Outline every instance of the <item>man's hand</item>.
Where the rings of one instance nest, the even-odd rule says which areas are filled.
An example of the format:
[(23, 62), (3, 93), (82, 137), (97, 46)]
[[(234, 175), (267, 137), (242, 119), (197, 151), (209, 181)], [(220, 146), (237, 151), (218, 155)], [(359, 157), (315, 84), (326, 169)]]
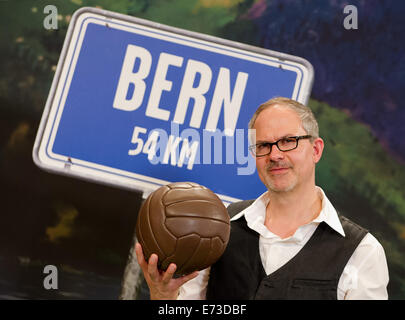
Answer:
[(192, 273), (179, 278), (172, 279), (177, 267), (173, 262), (169, 265), (166, 271), (161, 271), (157, 269), (158, 257), (156, 254), (152, 254), (149, 259), (149, 263), (145, 260), (141, 245), (136, 242), (135, 249), (138, 262), (142, 270), (150, 291), (150, 296), (151, 300), (173, 300), (177, 299), (179, 288), (186, 282), (194, 278), (198, 275), (198, 270)]

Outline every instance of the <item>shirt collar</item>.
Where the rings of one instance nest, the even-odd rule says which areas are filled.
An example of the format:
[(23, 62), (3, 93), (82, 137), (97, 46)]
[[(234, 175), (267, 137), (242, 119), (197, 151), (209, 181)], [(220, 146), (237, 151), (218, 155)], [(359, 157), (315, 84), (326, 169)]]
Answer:
[(317, 187), (320, 191), (322, 195), (322, 209), (318, 217), (313, 220), (315, 222), (323, 222), (327, 223), (330, 227), (343, 236), (345, 236), (345, 232), (344, 231), (337, 212), (330, 201), (329, 200), (323, 190), (319, 187)]
[[(265, 233), (270, 232), (264, 225), (264, 221), (266, 210), (267, 205), (270, 200), (268, 195), (268, 191), (266, 191), (253, 202), (250, 206), (243, 210), (233, 217), (232, 217), (231, 221), (236, 220), (243, 216), (244, 216), (246, 220), (249, 227), (254, 230), (261, 234)], [(345, 236), (343, 228), (341, 224), (336, 210), (326, 196), (321, 187), (317, 187), (321, 193), (322, 197), (322, 208), (320, 213), (311, 223), (318, 223), (324, 222), (328, 224), (331, 228), (343, 236)]]

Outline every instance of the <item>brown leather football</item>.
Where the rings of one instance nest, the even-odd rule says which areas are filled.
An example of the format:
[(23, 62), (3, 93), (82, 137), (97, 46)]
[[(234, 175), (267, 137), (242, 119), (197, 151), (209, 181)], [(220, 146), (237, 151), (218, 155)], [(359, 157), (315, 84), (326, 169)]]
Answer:
[(166, 270), (170, 263), (175, 263), (177, 267), (175, 276), (183, 275), (207, 268), (220, 258), (228, 243), (230, 231), (230, 219), (226, 208), (217, 195), (207, 188), (198, 184), (190, 182), (180, 182), (169, 184), (161, 187), (149, 195), (141, 207), (138, 216), (136, 228), (136, 236), (143, 249), (144, 256), (147, 261), (153, 252), (159, 256), (158, 265), (159, 270)]

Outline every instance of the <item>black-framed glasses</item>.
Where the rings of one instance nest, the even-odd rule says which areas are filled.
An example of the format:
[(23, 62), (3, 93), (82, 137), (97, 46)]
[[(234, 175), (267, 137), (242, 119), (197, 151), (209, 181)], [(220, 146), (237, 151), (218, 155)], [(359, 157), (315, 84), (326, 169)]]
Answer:
[(274, 145), (276, 145), (279, 150), (284, 152), (286, 151), (290, 151), (296, 149), (298, 146), (298, 141), (301, 139), (308, 139), (312, 137), (311, 135), (302, 135), (304, 136), (299, 136), (285, 137), (280, 139), (275, 142), (271, 143), (272, 142), (261, 142), (254, 145), (249, 146), (249, 150), (251, 151), (254, 156), (259, 157), (265, 156), (271, 153), (272, 147)]

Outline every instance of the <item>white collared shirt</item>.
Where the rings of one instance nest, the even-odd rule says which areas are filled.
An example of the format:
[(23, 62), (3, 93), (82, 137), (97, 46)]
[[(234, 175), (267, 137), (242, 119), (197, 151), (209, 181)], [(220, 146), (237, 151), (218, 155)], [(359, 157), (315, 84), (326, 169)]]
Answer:
[[(286, 263), (299, 252), (311, 237), (320, 223), (324, 222), (343, 236), (345, 235), (336, 211), (320, 187), (319, 189), (322, 195), (322, 209), (319, 215), (311, 222), (298, 228), (293, 236), (283, 239), (267, 229), (264, 223), (267, 205), (269, 201), (267, 191), (263, 194), (251, 205), (230, 219), (235, 220), (244, 217), (251, 229), (259, 233), (259, 250), (264, 269), (268, 276)], [(339, 280), (337, 296), (339, 300), (348, 299), (354, 299), (358, 300), (373, 299), (383, 300), (388, 298), (387, 287), (389, 279), (388, 270), (384, 249), (375, 237), (368, 233), (360, 243), (347, 263)], [(201, 271), (197, 277), (184, 284), (181, 288), (178, 299), (205, 299), (210, 268)]]

